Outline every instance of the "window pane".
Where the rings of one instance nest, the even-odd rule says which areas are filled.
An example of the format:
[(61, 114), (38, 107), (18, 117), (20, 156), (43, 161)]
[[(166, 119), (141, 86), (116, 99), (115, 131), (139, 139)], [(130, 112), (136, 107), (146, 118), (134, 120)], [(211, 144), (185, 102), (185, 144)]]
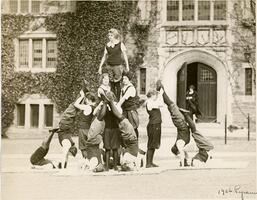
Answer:
[(17, 8), (18, 10), (18, 0), (10, 0), (9, 3), (10, 8), (8, 9), (10, 9), (10, 13), (17, 13), (18, 12)]
[(28, 67), (29, 54), (28, 49), (29, 41), (27, 40), (20, 40), (19, 43), (19, 66), (22, 68), (24, 68)]
[(40, 67), (41, 69), (42, 65), (42, 40), (34, 40), (33, 43), (33, 67), (38, 68)]
[(250, 68), (246, 68), (245, 71), (245, 95), (252, 95), (252, 69)]
[(223, 0), (216, 1), (218, 0), (214, 1), (214, 20), (226, 20), (226, 2), (227, 1)]
[(25, 104), (17, 104), (17, 126), (24, 126), (25, 124)]
[(141, 68), (140, 71), (140, 94), (145, 94), (146, 92), (146, 69), (145, 68)]
[(36, 14), (39, 13), (40, 13), (40, 1), (36, 0), (32, 0), (32, 3), (31, 12)]
[(210, 20), (210, 1), (198, 1), (198, 20)]
[(21, 6), (20, 10), (21, 8), (21, 13), (28, 13), (29, 9), (29, 1), (27, 0), (21, 0), (20, 6)]
[(178, 21), (179, 19), (179, 1), (177, 0), (175, 1), (167, 1), (167, 21)]
[(214, 77), (212, 73), (211, 72), (211, 71), (205, 69), (201, 69), (200, 76), (200, 81), (203, 82), (209, 82), (214, 80)]
[(183, 0), (182, 3), (183, 7), (182, 8), (182, 17), (183, 15), (182, 19), (186, 21), (186, 20), (190, 21), (188, 20), (194, 20), (194, 0)]
[(39, 105), (35, 104), (31, 104), (30, 107), (31, 108), (30, 121), (31, 127), (38, 127), (39, 121)]
[(46, 66), (47, 68), (51, 68), (56, 67), (57, 61), (57, 42), (54, 40), (48, 40), (47, 43), (47, 62)]
[(46, 127), (52, 127), (53, 125), (53, 105), (44, 105), (45, 115), (44, 114), (45, 118), (44, 123)]

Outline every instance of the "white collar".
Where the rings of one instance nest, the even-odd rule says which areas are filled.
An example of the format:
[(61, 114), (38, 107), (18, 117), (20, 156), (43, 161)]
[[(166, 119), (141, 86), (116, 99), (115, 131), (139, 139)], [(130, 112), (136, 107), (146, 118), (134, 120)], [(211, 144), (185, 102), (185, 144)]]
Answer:
[(121, 41), (117, 40), (114, 42), (109, 41), (107, 44), (108, 47), (112, 47), (112, 48)]
[(122, 89), (125, 91), (129, 86), (133, 86), (134, 87), (132, 83), (129, 83), (129, 84), (123, 87)]
[(109, 85), (107, 86), (102, 84), (100, 87), (101, 88), (105, 90), (111, 91), (110, 90), (110, 86)]

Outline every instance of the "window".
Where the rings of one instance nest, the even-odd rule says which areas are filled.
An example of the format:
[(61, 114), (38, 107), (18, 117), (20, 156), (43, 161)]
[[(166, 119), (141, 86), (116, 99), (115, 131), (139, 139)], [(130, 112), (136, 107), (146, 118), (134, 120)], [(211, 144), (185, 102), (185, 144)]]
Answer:
[(214, 1), (214, 20), (226, 20), (226, 1), (222, 0), (218, 0)]
[(179, 19), (179, 2), (178, 0), (174, 0), (172, 1), (168, 1), (167, 4), (167, 20), (170, 21), (178, 21)]
[(210, 2), (208, 1), (198, 1), (198, 20), (210, 20)]
[[(51, 38), (45, 38), (41, 39), (21, 39), (17, 42), (18, 46), (16, 54), (18, 55), (17, 58), (17, 64), (16, 68), (19, 70), (23, 70), (27, 71), (30, 70), (34, 70), (35, 72), (40, 71), (51, 71), (55, 70), (57, 63), (57, 43), (55, 39)], [(30, 50), (29, 52), (30, 48), (32, 48), (31, 51)]]
[(214, 80), (214, 76), (213, 75), (210, 71), (205, 69), (201, 69), (200, 76), (200, 81), (205, 82), (213, 81)]
[(45, 127), (52, 127), (53, 125), (53, 105), (44, 105), (44, 123)]
[(211, 21), (215, 20), (217, 21), (222, 20), (226, 20), (226, 1), (228, 0), (166, 0), (166, 12), (167, 10), (166, 19), (168, 21), (180, 21), (178, 22), (187, 21), (198, 21), (207, 20)]
[(28, 97), (25, 98), (28, 98), (24, 101), (22, 101), (18, 104), (16, 104), (16, 113), (15, 124), (16, 124), (18, 128), (24, 128), (28, 129), (30, 128), (34, 129), (36, 128), (40, 129), (45, 128), (49, 128), (54, 126), (54, 106), (51, 102), (50, 99), (48, 99), (37, 94), (33, 94)]
[(10, 14), (11, 13), (17, 13), (18, 8), (18, 4), (17, 0), (10, 0), (9, 5)]
[(40, 1), (35, 1), (33, 0), (32, 3), (31, 8), (31, 12), (35, 14), (40, 13)]
[(20, 40), (19, 45), (19, 57), (20, 67), (23, 68), (27, 68), (29, 67), (28, 64), (29, 57), (27, 56), (29, 55), (28, 46), (29, 45), (27, 40)]
[(183, 15), (182, 19), (185, 21), (195, 20), (194, 19), (194, 0), (183, 0), (182, 3), (182, 11)]
[(36, 128), (38, 127), (39, 123), (39, 105), (37, 104), (31, 104), (30, 107), (31, 112), (30, 113), (30, 123), (31, 127)]
[(17, 104), (17, 126), (25, 126), (25, 104)]
[(48, 40), (47, 43), (47, 62), (46, 67), (48, 68), (55, 67), (57, 63), (57, 44), (55, 40)]
[(42, 40), (33, 40), (33, 63), (32, 67), (39, 68), (43, 67), (42, 66)]
[(146, 68), (140, 68), (140, 94), (145, 94), (146, 92)]
[(29, 11), (29, 1), (27, 0), (21, 0), (20, 5), (20, 9), (21, 13), (28, 13)]
[(245, 95), (252, 95), (252, 69), (250, 68), (245, 68)]

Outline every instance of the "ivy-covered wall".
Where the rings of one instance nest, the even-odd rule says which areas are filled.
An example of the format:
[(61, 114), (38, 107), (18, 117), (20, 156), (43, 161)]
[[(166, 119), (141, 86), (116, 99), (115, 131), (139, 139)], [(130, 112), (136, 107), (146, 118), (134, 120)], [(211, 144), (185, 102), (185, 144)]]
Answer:
[[(83, 2), (77, 2), (77, 9), (75, 13), (64, 13), (47, 16), (44, 25), (47, 30), (57, 35), (58, 57), (57, 68), (55, 73), (42, 73), (20, 72), (15, 72), (14, 67), (14, 46), (13, 39), (29, 30), (29, 25), (35, 18), (30, 15), (23, 16), (19, 15), (2, 15), (2, 109), (2, 131), (6, 132), (7, 128), (12, 124), (14, 116), (13, 112), (17, 101), (25, 94), (32, 94), (37, 93), (46, 95), (50, 99), (57, 105), (57, 111), (62, 112), (76, 97), (80, 89), (81, 83), (84, 78), (89, 81), (92, 90), (96, 90), (98, 82), (98, 77), (97, 72), (103, 52), (104, 47), (107, 41), (107, 33), (110, 28), (115, 28), (120, 29), (124, 39), (130, 30), (128, 24), (131, 23), (131, 14), (135, 14), (137, 1), (124, 1), (120, 2), (116, 1), (111, 1), (94, 2), (87, 1)], [(138, 66), (138, 56), (129, 58), (131, 71), (135, 71)], [(137, 27), (132, 25), (134, 35), (137, 30), (142, 31)], [(140, 37), (136, 39), (140, 40)]]

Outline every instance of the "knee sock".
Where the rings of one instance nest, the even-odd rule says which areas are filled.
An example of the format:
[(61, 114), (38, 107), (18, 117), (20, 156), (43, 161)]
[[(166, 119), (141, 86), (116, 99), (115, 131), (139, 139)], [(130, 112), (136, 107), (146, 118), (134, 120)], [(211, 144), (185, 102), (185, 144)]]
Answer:
[(102, 121), (106, 113), (107, 108), (107, 104), (104, 102), (99, 112), (98, 111), (97, 119), (100, 121)]
[(117, 149), (113, 149), (113, 164), (114, 170), (117, 166), (118, 160), (118, 153)]
[(49, 130), (50, 134), (44, 141), (43, 140), (42, 147), (47, 150), (48, 149), (49, 149), (50, 144), (54, 134), (56, 131), (50, 131)]
[(147, 150), (146, 159), (146, 165), (148, 165), (152, 164), (153, 158), (153, 153), (154, 153), (153, 149), (149, 149)]
[(195, 133), (196, 132), (196, 128), (195, 124), (190, 116), (190, 113), (185, 113), (183, 114), (185, 118), (185, 119), (188, 124), (190, 128), (192, 133)]
[(109, 170), (109, 166), (110, 156), (110, 150), (106, 150), (106, 169)]
[(134, 130), (136, 134), (137, 140), (139, 136), (139, 134), (138, 129), (136, 127)]
[(168, 106), (172, 104), (173, 103), (168, 96), (164, 90), (163, 95), (163, 99), (164, 103)]

